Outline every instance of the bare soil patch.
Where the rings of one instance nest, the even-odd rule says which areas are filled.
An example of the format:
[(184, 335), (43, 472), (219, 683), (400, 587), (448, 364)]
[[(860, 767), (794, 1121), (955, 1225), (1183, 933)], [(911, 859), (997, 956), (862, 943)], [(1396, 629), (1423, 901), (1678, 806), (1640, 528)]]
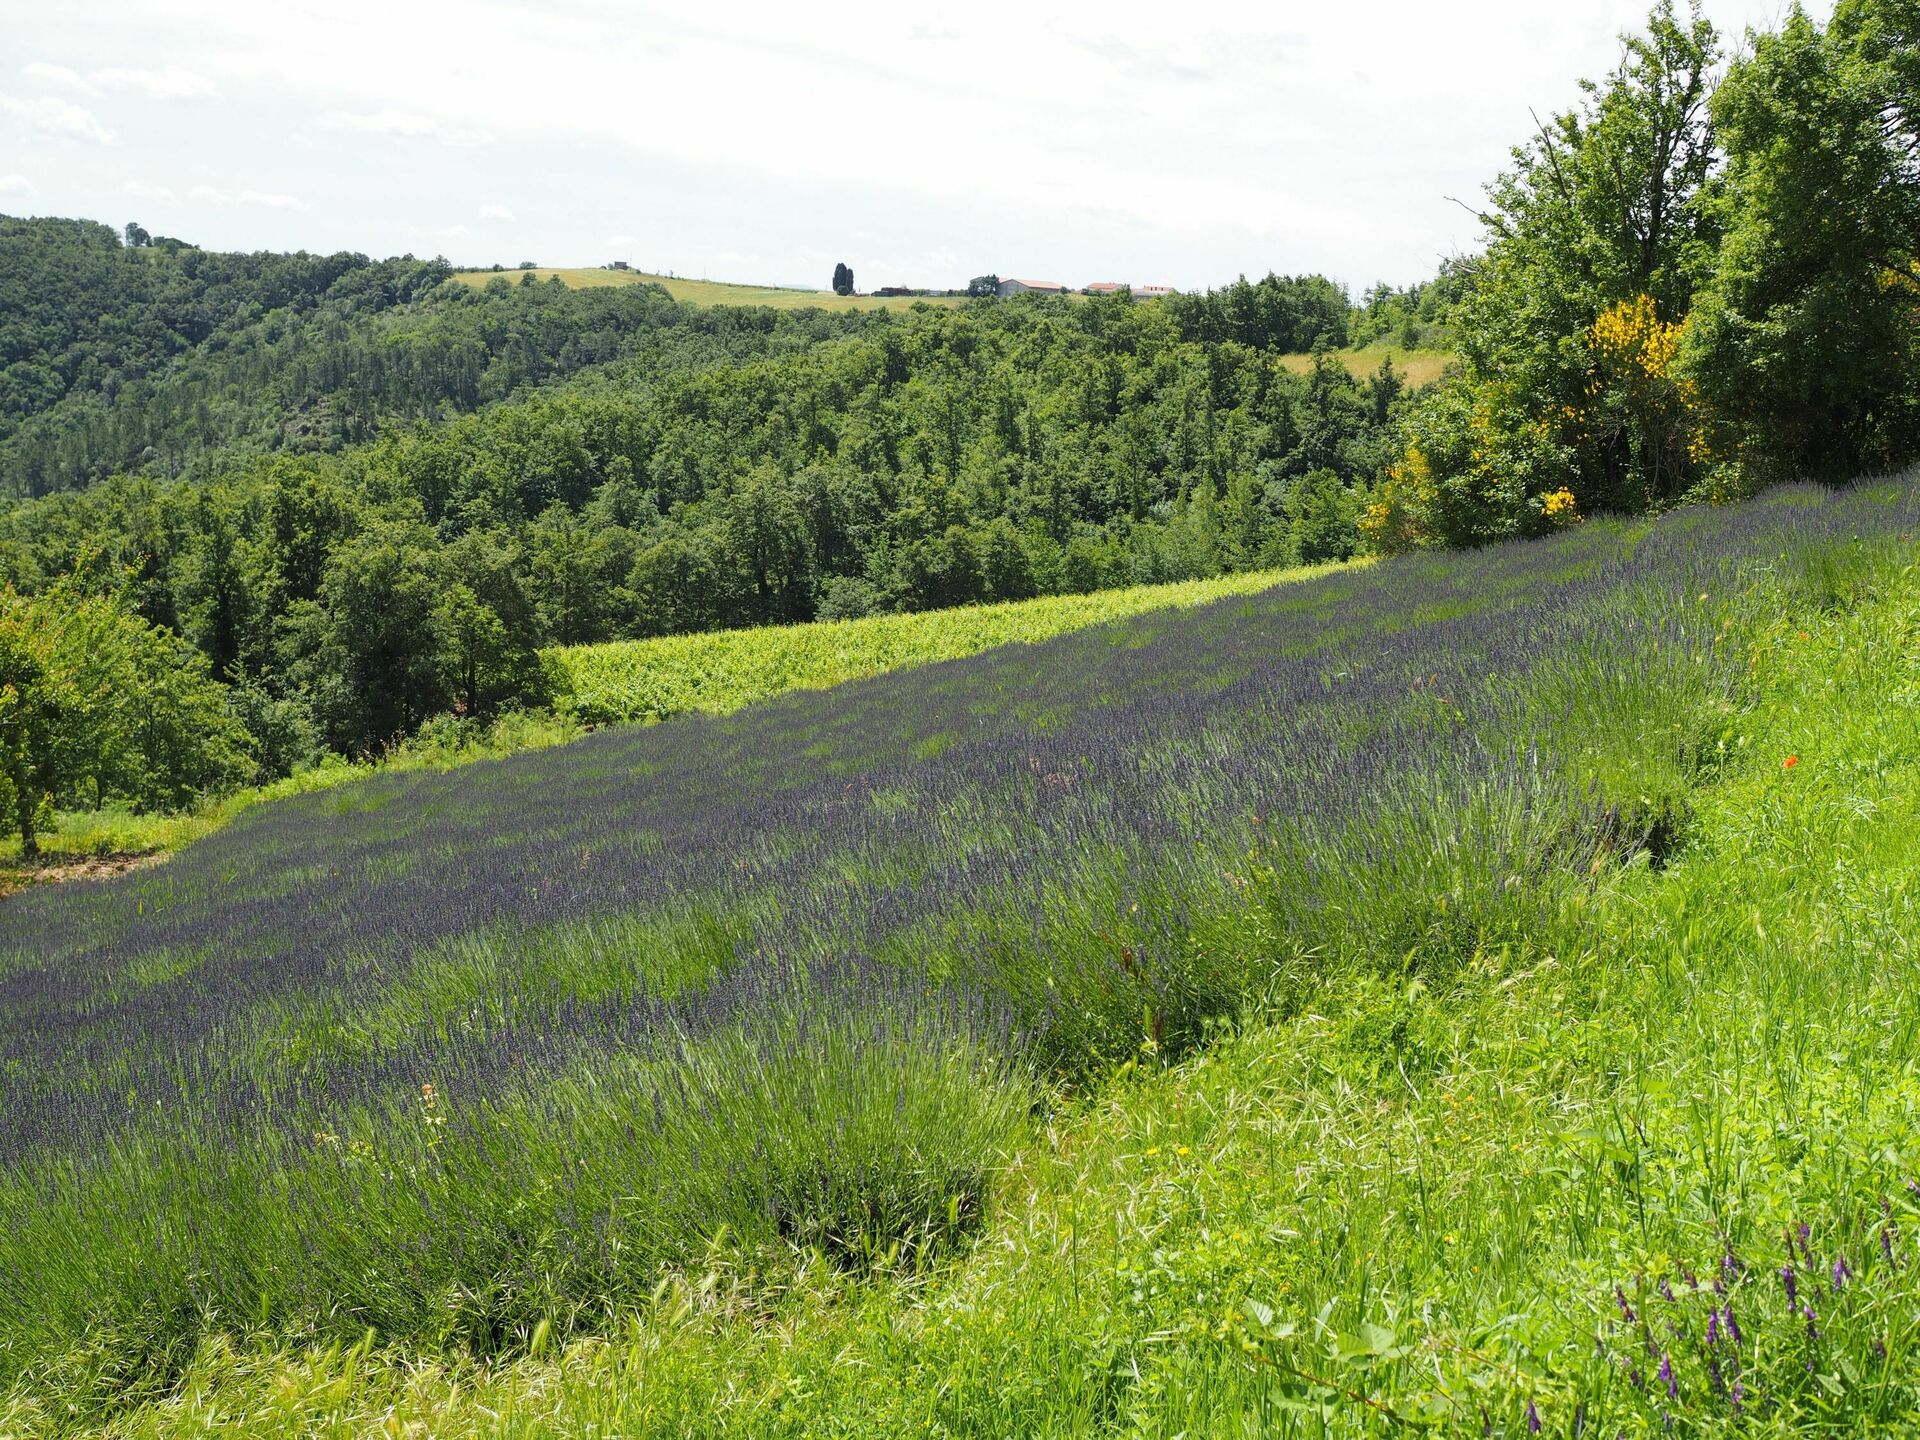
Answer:
[(33, 861), (12, 860), (0, 864), (0, 900), (31, 885), (110, 878), (123, 873), (161, 863), (168, 855), (162, 851), (121, 852), (81, 856), (50, 854)]

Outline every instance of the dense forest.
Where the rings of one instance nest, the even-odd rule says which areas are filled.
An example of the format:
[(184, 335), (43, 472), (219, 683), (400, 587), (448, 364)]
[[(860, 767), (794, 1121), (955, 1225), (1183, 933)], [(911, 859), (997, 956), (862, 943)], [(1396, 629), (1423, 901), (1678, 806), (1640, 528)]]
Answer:
[[(129, 657), (176, 645), (230, 714), (213, 755), (142, 762), (192, 781), (121, 780), (97, 757), (12, 765), (4, 803), (14, 811), (117, 799), (146, 805), (299, 766), (324, 751), (375, 753), (441, 711), (476, 717), (552, 698), (543, 645), (961, 604), (1545, 532), (1593, 515), (1741, 495), (1775, 479), (1894, 467), (1920, 452), (1920, 147), (1915, 0), (1844, 0), (1825, 29), (1798, 11), (1733, 57), (1707, 22), (1663, 2), (1577, 109), (1549, 117), (1486, 192), (1484, 251), (1445, 262), (1430, 283), (1351, 297), (1325, 278), (1274, 276), (1159, 302), (1030, 296), (891, 314), (693, 307), (648, 286), (577, 290), (508, 273), (478, 289), (450, 281), (442, 260), (224, 254), (78, 220), (0, 220), (0, 492), (0, 559), (16, 696), (53, 693), (21, 677), (70, 674), (54, 592), (112, 609)], [(1389, 364), (1357, 381), (1332, 352), (1367, 345), (1452, 347), (1459, 361), (1438, 384), (1411, 392)], [(36, 723), (22, 701), (0, 714), (0, 741), (23, 756)], [(1312, 350), (1304, 375), (1281, 360)]]
[[(471, 716), (546, 698), (540, 645), (1012, 598), (1346, 555), (1357, 546), (1355, 488), (1380, 467), (1406, 393), (1389, 365), (1363, 383), (1324, 353), (1306, 376), (1278, 363), (1281, 352), (1344, 340), (1348, 301), (1328, 282), (1267, 279), (1165, 307), (1112, 300), (989, 302), (970, 309), (837, 317), (683, 307), (644, 287), (573, 292), (556, 282), (437, 287), (351, 322), (269, 313), (251, 329), (322, 334), (331, 356), (379, 346), (416, 358), (453, 334), (468, 337), (484, 364), (349, 369), (368, 410), (325, 392), (322, 409), (365, 416), (372, 440), (273, 420), (275, 405), (235, 406), (233, 427), (98, 483), (69, 470), (55, 492), (0, 510), (0, 571), (23, 593), (69, 581), (117, 597), (144, 623), (188, 638), (246, 711), (263, 774), (300, 764), (321, 746), (364, 755), (449, 708)], [(176, 410), (163, 398), (215, 376), (236, 387), (260, 354), (229, 345), (161, 368), (144, 382), (77, 389), (35, 419), (84, 449), (92, 416), (114, 406), (164, 432)], [(264, 384), (321, 393), (323, 367), (267, 359)], [(591, 343), (600, 363), (539, 366), (537, 359)], [(464, 386), (473, 373), (498, 373), (499, 404)], [(73, 226), (47, 226), (50, 248), (72, 243)]]

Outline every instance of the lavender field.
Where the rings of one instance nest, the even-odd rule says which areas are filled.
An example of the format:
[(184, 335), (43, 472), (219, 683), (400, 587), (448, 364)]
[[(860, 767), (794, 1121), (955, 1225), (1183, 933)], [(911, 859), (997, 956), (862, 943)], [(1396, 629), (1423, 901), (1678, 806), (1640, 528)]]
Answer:
[(1788, 488), (1738, 508), (1605, 523), (1478, 554), (1428, 555), (758, 705), (725, 718), (691, 717), (449, 773), (400, 773), (258, 809), (163, 866), (107, 883), (45, 887), (0, 906), (0, 1385), (45, 1373), (97, 1404), (165, 1389), (209, 1332), (249, 1325), (277, 1334), (514, 1353), (538, 1333), (592, 1334), (654, 1290), (661, 1267), (722, 1248), (745, 1256), (810, 1247), (848, 1271), (937, 1264), (982, 1223), (1005, 1157), (1062, 1095), (1096, 1091), (1119, 1065), (1188, 1056), (1253, 1017), (1292, 1015), (1330, 986), (1415, 982), (1437, 992), (1521, 943), (1615, 866), (1660, 865), (1686, 839), (1688, 786), (1725, 760), (1720, 722), (1746, 677), (1739, 637), (1784, 594), (1827, 604), (1857, 552), (1888, 550), (1920, 526), (1920, 491), (1904, 483), (1842, 492)]

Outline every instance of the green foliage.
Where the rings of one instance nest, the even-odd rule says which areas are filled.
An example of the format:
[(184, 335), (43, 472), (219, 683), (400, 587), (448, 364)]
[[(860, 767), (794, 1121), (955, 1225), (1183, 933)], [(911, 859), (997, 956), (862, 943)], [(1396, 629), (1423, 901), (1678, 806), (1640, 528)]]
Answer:
[(1915, 169), (1912, 5), (1856, 0), (1840, 7), (1824, 33), (1797, 7), (1779, 32), (1756, 37), (1753, 54), (1734, 68), (1714, 99), (1714, 119), (1727, 155), (1726, 175), (1709, 208), (1727, 234), (1711, 284), (1704, 290), (1689, 338), (1691, 370), (1724, 426), (1726, 450), (1766, 477), (1812, 475), (1828, 480), (1901, 463), (1920, 443), (1920, 172)]
[(85, 594), (69, 583), (35, 598), (0, 591), (0, 807), (19, 836), (23, 855), (32, 857), (54, 806), (123, 801), (140, 809), (181, 809), (198, 796), (236, 784), (253, 774), (247, 734), (209, 673), (206, 661), (176, 637), (139, 619), (112, 597)]
[[(1902, 466), (1920, 451), (1920, 127), (1914, 119), (1916, 18), (1910, 0), (1848, 0), (1824, 31), (1796, 6), (1777, 32), (1760, 34), (1713, 88), (1721, 43), (1695, 6), (1687, 17), (1662, 0), (1640, 34), (1626, 38), (1622, 64), (1575, 110), (1552, 117), (1489, 190), (1488, 250), (1456, 274), (1464, 287), (1449, 320), (1463, 363), (1408, 419), (1401, 459), (1380, 476), (1368, 525), (1375, 548), (1474, 543), (1553, 528), (1587, 513), (1659, 509), (1685, 497), (1726, 498), (1775, 479), (1810, 475), (1830, 480)], [(1370, 299), (1364, 336), (1410, 315), (1410, 301), (1382, 291)]]

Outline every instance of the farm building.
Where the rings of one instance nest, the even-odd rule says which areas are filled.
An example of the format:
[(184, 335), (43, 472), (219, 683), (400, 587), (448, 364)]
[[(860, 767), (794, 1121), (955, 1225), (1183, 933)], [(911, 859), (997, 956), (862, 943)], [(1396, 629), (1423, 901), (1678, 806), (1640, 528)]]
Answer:
[(996, 293), (1002, 298), (1026, 292), (1059, 295), (1065, 295), (1066, 287), (1058, 282), (1008, 278), (1000, 280)]
[(1085, 293), (1091, 295), (1112, 295), (1129, 288), (1125, 282), (1095, 282), (1088, 284), (1085, 288)]
[(1165, 298), (1177, 293), (1173, 287), (1162, 285), (1137, 285), (1132, 287), (1132, 294), (1135, 299), (1156, 299)]

